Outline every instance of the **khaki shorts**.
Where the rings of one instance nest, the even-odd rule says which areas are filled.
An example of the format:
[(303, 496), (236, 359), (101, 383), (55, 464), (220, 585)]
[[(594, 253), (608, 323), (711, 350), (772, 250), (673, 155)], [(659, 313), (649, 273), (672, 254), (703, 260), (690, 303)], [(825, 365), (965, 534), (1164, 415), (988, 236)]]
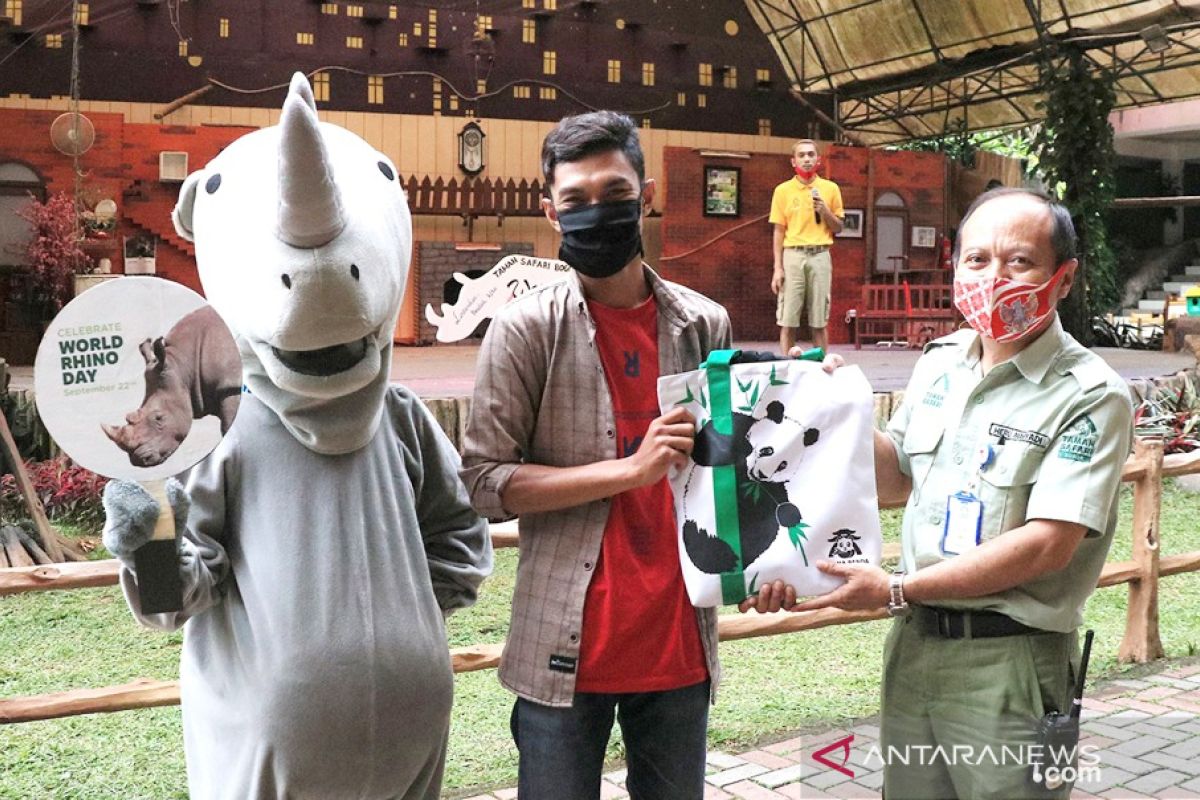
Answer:
[(803, 312), (807, 313), (808, 325), (812, 328), (823, 328), (827, 326), (830, 311), (832, 262), (828, 248), (788, 247), (782, 252), (784, 277), (783, 285), (777, 297), (777, 324), (781, 327), (796, 328), (800, 326)]

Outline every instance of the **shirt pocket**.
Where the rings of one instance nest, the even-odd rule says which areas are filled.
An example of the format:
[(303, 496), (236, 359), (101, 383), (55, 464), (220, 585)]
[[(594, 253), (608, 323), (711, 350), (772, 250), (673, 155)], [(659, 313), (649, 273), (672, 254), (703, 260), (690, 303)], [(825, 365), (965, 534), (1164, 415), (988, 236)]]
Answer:
[(1037, 480), (1044, 455), (1043, 451), (1022, 446), (1006, 448), (997, 456), (993, 465), (980, 473), (979, 498), (983, 505), (983, 516), (980, 540), (986, 541), (1024, 524), (1031, 491)]
[(941, 424), (912, 425), (905, 434), (902, 446), (910, 465), (912, 484), (912, 494), (918, 502), (921, 490), (932, 469), (938, 447), (943, 436), (944, 428)]

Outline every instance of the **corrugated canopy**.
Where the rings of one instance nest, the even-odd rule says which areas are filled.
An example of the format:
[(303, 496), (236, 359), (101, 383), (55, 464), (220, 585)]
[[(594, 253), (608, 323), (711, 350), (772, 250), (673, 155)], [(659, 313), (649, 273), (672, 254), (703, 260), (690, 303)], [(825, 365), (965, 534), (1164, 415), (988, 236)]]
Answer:
[(1077, 47), (1095, 67), (1111, 70), (1116, 76), (1117, 108), (1160, 103), (1200, 95), (1200, 0), (834, 0), (745, 0), (748, 9), (773, 43), (796, 90), (835, 93), (841, 126), (866, 143), (878, 144), (940, 135), (961, 117), (970, 131), (996, 129), (1039, 121), (1039, 65)]

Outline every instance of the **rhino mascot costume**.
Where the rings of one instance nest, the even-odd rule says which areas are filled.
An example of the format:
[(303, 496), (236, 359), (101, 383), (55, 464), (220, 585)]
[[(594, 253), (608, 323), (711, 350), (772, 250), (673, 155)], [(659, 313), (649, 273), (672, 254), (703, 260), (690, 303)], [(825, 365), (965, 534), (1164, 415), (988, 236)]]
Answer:
[(119, 481), (107, 489), (105, 544), (122, 561), (121, 582), (134, 615), (145, 625), (170, 630), (185, 626), (180, 678), (189, 791), (193, 800), (434, 798), (440, 792), (453, 688), (444, 616), (475, 601), (477, 587), (492, 568), (486, 523), (473, 512), (457, 476), (458, 454), (412, 392), (388, 384), (392, 342), (411, 251), (411, 221), (396, 169), (388, 158), (346, 130), (318, 121), (312, 92), (303, 75), (293, 76), (279, 124), (241, 137), (183, 185), (173, 219), (180, 234), (194, 241), (204, 292), (234, 333), (243, 363), (245, 388), (237, 418), (217, 449), (168, 492), (179, 535), (185, 607), (175, 614), (141, 614), (131, 553), (149, 538), (158, 506), (138, 485)]

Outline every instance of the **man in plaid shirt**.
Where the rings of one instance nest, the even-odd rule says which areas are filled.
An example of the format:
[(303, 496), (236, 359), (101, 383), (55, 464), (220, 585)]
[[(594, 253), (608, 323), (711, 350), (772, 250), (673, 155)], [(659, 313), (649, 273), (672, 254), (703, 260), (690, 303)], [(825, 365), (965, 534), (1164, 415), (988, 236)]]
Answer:
[(499, 670), (500, 681), (518, 696), (510, 722), (520, 755), (519, 792), (522, 800), (599, 798), (602, 767), (614, 717), (620, 722), (628, 766), (627, 787), (632, 798), (697, 800), (703, 796), (707, 709), (719, 677), (715, 610), (694, 608), (687, 599), (680, 568), (668, 468), (685, 464), (692, 449), (695, 420), (682, 408), (660, 415), (656, 395), (657, 376), (695, 369), (710, 351), (732, 344), (726, 310), (702, 295), (660, 278), (642, 259), (641, 224), (654, 196), (655, 182), (644, 178), (644, 159), (632, 119), (603, 110), (564, 119), (544, 139), (542, 165), (550, 197), (542, 201), (547, 220), (563, 235), (559, 257), (574, 268), (567, 281), (542, 288), (511, 302), (493, 321), (479, 355), (473, 404), (465, 438), (463, 476), (477, 510), (495, 519), (520, 515), (520, 558), (509, 634)]

